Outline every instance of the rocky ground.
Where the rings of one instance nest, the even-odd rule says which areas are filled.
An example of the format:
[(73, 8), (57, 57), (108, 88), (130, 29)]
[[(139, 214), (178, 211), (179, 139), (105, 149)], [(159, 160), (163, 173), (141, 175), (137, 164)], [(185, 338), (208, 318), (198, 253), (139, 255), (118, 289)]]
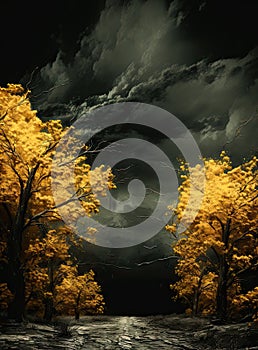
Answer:
[(205, 349), (245, 349), (253, 350), (258, 349), (258, 329), (251, 328), (246, 324), (216, 325), (209, 322), (209, 320), (197, 318), (188, 318), (183, 316), (173, 315), (167, 316), (135, 317), (111, 316), (83, 317), (81, 320), (76, 322), (67, 318), (63, 318), (50, 325), (31, 323), (24, 324), (4, 323), (0, 326), (0, 349), (34, 350), (53, 349), (80, 349), (95, 350), (100, 349), (104, 350), (129, 349), (145, 350), (170, 349), (198, 350)]

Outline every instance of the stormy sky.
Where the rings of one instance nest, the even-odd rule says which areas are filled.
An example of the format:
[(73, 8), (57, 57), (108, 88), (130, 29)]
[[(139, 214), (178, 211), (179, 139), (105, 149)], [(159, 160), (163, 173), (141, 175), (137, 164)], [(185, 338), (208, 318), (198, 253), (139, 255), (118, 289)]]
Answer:
[(18, 1), (14, 6), (7, 3), (1, 4), (5, 36), (2, 34), (1, 80), (2, 86), (8, 82), (21, 82), (32, 90), (32, 100), (37, 109), (45, 116), (70, 114), (70, 104), (93, 106), (122, 101), (139, 101), (159, 106), (176, 115), (192, 132), (204, 154), (209, 155), (217, 154), (226, 142), (230, 142), (240, 124), (254, 117), (241, 131), (241, 135), (228, 146), (233, 157), (238, 160), (257, 151), (257, 136), (258, 124), (255, 115), (257, 107), (258, 85), (258, 39), (256, 25), (256, 17), (258, 6), (256, 1), (240, 1), (182, 0), (166, 1), (148, 0), (116, 1), (101, 1), (78, 2), (64, 1), (49, 2), (29, 8)]
[[(257, 108), (258, 86), (258, 35), (257, 24), (258, 2), (250, 0), (241, 1), (185, 0), (138, 0), (124, 1), (120, 0), (76, 1), (63, 1), (36, 3), (29, 8), (21, 2), (1, 4), (1, 12), (3, 19), (3, 27), (1, 39), (1, 85), (11, 82), (20, 82), (32, 90), (31, 99), (33, 106), (38, 109), (40, 118), (57, 118), (68, 119), (81, 112), (95, 107), (113, 103), (130, 101), (147, 103), (160, 107), (173, 114), (182, 121), (191, 132), (198, 144), (203, 156), (217, 156), (225, 144), (233, 159), (237, 163), (257, 152), (258, 142), (257, 134), (258, 130)], [(130, 131), (116, 130), (116, 138), (110, 130), (108, 137), (115, 140)], [(161, 137), (157, 143), (167, 152), (170, 145)], [(123, 215), (118, 218), (114, 217), (114, 221), (123, 222)], [(147, 140), (154, 137), (147, 133)], [(142, 132), (132, 130), (133, 134)], [(233, 136), (240, 131), (239, 136)], [(145, 209), (149, 209), (149, 203)]]

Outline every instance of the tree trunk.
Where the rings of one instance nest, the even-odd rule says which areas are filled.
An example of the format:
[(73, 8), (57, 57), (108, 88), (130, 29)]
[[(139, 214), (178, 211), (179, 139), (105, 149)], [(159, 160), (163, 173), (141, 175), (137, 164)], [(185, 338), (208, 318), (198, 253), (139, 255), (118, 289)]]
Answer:
[(220, 264), (219, 277), (217, 292), (216, 299), (216, 310), (218, 318), (222, 321), (226, 320), (228, 315), (227, 314), (228, 305), (227, 300), (227, 290), (228, 270), (228, 265), (226, 259), (227, 258), (223, 255), (220, 260)]
[(20, 183), (20, 189), (19, 202), (16, 214), (11, 227), (10, 234), (8, 242), (7, 254), (10, 274), (10, 278), (8, 286), (14, 297), (8, 308), (8, 317), (17, 321), (22, 321), (24, 317), (25, 307), (25, 290), (24, 273), (24, 269), (22, 261), (23, 249), (23, 239), (25, 219), (27, 213), (28, 205), (31, 193), (32, 186), (35, 175), (39, 165), (39, 162), (35, 167), (29, 174), (25, 188), (23, 182), (21, 178), (19, 179)]
[[(228, 305), (227, 301), (228, 285), (228, 278), (229, 266), (227, 260), (227, 254), (225, 251), (219, 258), (219, 276), (217, 292), (216, 297), (216, 310), (218, 318), (223, 322), (227, 320), (228, 316)], [(225, 225), (222, 224), (222, 242), (224, 243), (226, 251), (228, 249), (229, 239), (230, 236), (231, 218), (228, 218)]]
[(14, 297), (12, 301), (10, 303), (8, 309), (8, 318), (14, 320), (18, 322), (22, 322), (24, 317), (25, 305), (25, 287), (23, 270), (19, 261), (14, 263), (11, 269), (12, 273), (12, 275), (10, 279), (10, 283), (8, 284), (9, 290), (13, 293)]
[(75, 311), (75, 320), (79, 320), (80, 316), (80, 314), (78, 309), (76, 306)]
[(8, 307), (8, 318), (20, 322), (24, 319), (25, 303), (25, 291), (24, 272), (23, 265), (21, 259), (22, 234), (22, 230), (15, 225), (10, 233), (10, 237), (8, 243), (8, 267), (9, 273), (8, 280), (8, 286), (13, 295), (13, 299), (10, 303)]
[(45, 321), (50, 322), (52, 319), (54, 311), (53, 294), (54, 296), (54, 279), (53, 262), (50, 260), (48, 264), (48, 269), (49, 283), (48, 292), (50, 292), (52, 296), (53, 297), (48, 297), (45, 301), (44, 319)]
[(50, 322), (52, 320), (53, 314), (54, 309), (53, 300), (52, 298), (48, 298), (47, 300), (46, 298), (45, 304), (44, 317), (43, 317), (46, 322)]
[(203, 269), (201, 272), (197, 286), (194, 294), (193, 303), (193, 310), (192, 312), (193, 316), (197, 316), (199, 311), (199, 301), (201, 293), (202, 281), (206, 271), (206, 269)]
[(75, 311), (75, 319), (78, 320), (79, 320), (80, 314), (80, 304), (81, 292), (83, 291), (79, 290), (76, 300)]
[(195, 316), (197, 316), (199, 311), (199, 306), (200, 290), (200, 283), (198, 283), (198, 285), (195, 291), (193, 301), (192, 315)]

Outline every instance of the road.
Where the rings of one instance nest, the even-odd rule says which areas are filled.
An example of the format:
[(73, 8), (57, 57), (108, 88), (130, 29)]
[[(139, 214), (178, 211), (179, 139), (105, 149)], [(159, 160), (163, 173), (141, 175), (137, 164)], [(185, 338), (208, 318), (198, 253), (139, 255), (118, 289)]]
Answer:
[[(217, 349), (258, 349), (258, 347), (239, 347), (233, 344), (231, 340), (226, 342), (225, 347), (214, 347), (214, 343), (210, 342), (202, 343), (202, 339), (207, 338), (212, 326), (205, 322), (190, 321), (174, 317), (166, 318), (166, 316), (154, 317), (145, 317), (99, 316), (97, 317), (89, 316), (83, 318), (78, 322), (70, 322), (68, 328), (65, 326), (53, 326), (34, 324), (30, 323), (24, 326), (12, 324), (0, 328), (0, 347), (2, 350), (11, 349), (24, 350), (63, 349), (80, 350), (78, 349), (96, 350), (100, 349), (105, 350), (127, 349), (132, 350), (182, 349), (186, 350)], [(220, 333), (223, 335), (229, 334), (229, 329)]]

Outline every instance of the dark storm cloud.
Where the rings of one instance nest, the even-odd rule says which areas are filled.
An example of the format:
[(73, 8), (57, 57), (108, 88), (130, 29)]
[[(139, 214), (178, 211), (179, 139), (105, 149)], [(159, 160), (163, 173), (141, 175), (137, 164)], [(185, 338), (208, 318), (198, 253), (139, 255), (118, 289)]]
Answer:
[[(96, 94), (106, 93), (114, 87), (118, 86), (119, 91), (125, 90), (140, 82), (148, 79), (154, 72), (158, 72), (173, 63), (189, 63), (189, 57), (188, 53), (192, 47), (191, 43), (186, 43), (180, 38), (179, 25), (182, 15), (180, 11), (172, 11), (178, 7), (175, 1), (168, 10), (163, 1), (158, 2), (153, 0), (144, 2), (139, 0), (131, 1), (127, 6), (119, 6), (119, 2), (108, 2), (105, 9), (102, 13), (96, 26), (92, 32), (82, 38), (79, 49), (70, 63), (64, 63), (62, 51), (58, 54), (55, 61), (50, 63), (41, 69), (41, 82), (45, 87), (62, 86), (52, 91), (47, 99), (51, 102), (57, 102), (66, 101), (75, 96), (86, 97)], [(110, 94), (116, 94), (114, 90)]]
[[(168, 7), (165, 1), (146, 1), (134, 0), (122, 6), (122, 2), (108, 1), (100, 16), (97, 24), (90, 34), (84, 36), (81, 40), (79, 49), (70, 63), (64, 63), (62, 52), (57, 55), (56, 60), (42, 68), (40, 72), (41, 87), (47, 89), (58, 86), (48, 93), (48, 97), (38, 101), (41, 109), (52, 105), (65, 103), (64, 112), (58, 112), (59, 116), (76, 113), (107, 104), (124, 101), (138, 101), (157, 105), (176, 115), (192, 131), (204, 154), (216, 154), (226, 142), (230, 141), (241, 123), (254, 115), (257, 105), (258, 86), (257, 81), (258, 53), (255, 49), (235, 57), (218, 58), (218, 48), (215, 49), (214, 57), (204, 54), (205, 48), (212, 51), (212, 43), (209, 37), (203, 34), (199, 35), (200, 43), (205, 45), (198, 45), (195, 36), (199, 29), (195, 19), (205, 17), (213, 8), (211, 2), (199, 1), (173, 1)], [(241, 130), (242, 136), (237, 140), (238, 148), (234, 142), (228, 146), (235, 157), (242, 156), (243, 150), (257, 150), (257, 120), (254, 120)], [(80, 103), (75, 109), (66, 106), (69, 101), (78, 99)], [(193, 32), (188, 27), (188, 36), (185, 29), (189, 24), (190, 19), (194, 24)], [(225, 28), (226, 22), (221, 21), (221, 27)], [(218, 36), (222, 35), (218, 28)], [(222, 50), (221, 56), (225, 57)]]
[[(256, 96), (258, 96), (257, 50), (254, 50), (245, 57), (241, 59), (232, 59), (220, 60), (203, 67), (203, 71), (192, 79), (187, 81), (180, 81), (167, 87), (165, 96), (161, 101), (156, 101), (160, 106), (169, 110), (180, 118), (191, 130), (194, 134), (202, 150), (207, 156), (219, 152), (225, 143), (232, 139), (239, 125), (255, 115), (257, 108)], [(250, 123), (251, 128), (246, 127), (241, 130), (242, 136), (229, 146), (232, 154), (237, 157), (243, 155), (243, 150), (251, 147), (253, 150), (258, 147), (257, 138), (254, 133), (257, 132), (257, 119)], [(241, 142), (244, 148), (238, 146)], [(248, 73), (253, 70), (251, 75)]]
[[(138, 101), (157, 105), (176, 115), (193, 133), (205, 155), (216, 153), (220, 151), (225, 143), (232, 140), (236, 131), (243, 122), (255, 116), (257, 108), (258, 84), (257, 85), (258, 73), (257, 69), (258, 63), (257, 49), (242, 58), (226, 59), (210, 63), (202, 61), (190, 66), (182, 66), (174, 65), (151, 77), (146, 81), (133, 86), (122, 98), (119, 89), (119, 84), (106, 96), (95, 100), (97, 106), (104, 105), (109, 99), (110, 103), (122, 101)], [(235, 157), (243, 157), (243, 149), (257, 149), (257, 119), (253, 119), (250, 123), (241, 130), (241, 137), (228, 146)], [(241, 143), (243, 147), (235, 147)]]

